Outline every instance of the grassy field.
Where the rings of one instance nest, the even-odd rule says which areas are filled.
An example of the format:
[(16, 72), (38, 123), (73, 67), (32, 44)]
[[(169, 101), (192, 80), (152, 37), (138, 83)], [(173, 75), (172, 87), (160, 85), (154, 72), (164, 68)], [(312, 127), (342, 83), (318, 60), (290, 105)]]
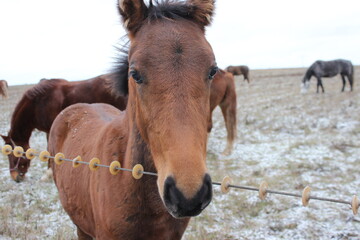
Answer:
[[(360, 80), (360, 67), (356, 67), (354, 91), (341, 93), (342, 84), (339, 77), (323, 80), (325, 94), (316, 94), (316, 83), (312, 78), (310, 90), (304, 94), (300, 94), (300, 81), (306, 69), (288, 69), (258, 70), (250, 72), (252, 80), (249, 85), (240, 77), (236, 77), (238, 129), (234, 152), (226, 157), (220, 154), (225, 147), (226, 132), (220, 110), (216, 109), (213, 116), (214, 128), (210, 135), (208, 147), (208, 167), (214, 181), (221, 181), (225, 175), (229, 175), (235, 184), (256, 187), (264, 180), (268, 181), (270, 189), (298, 193), (307, 185), (311, 186), (313, 195), (350, 201), (353, 195), (360, 195), (360, 92), (357, 81)], [(337, 239), (345, 240), (360, 239), (360, 216), (353, 216), (350, 206), (312, 200), (308, 207), (302, 207), (300, 199), (269, 194), (263, 202), (259, 199), (256, 192), (232, 189), (226, 196), (220, 193), (219, 188), (215, 186), (213, 201), (201, 215), (192, 219), (184, 237), (185, 240), (210, 239)], [(39, 181), (48, 166), (34, 159), (25, 181), (19, 184), (10, 180), (7, 159), (0, 155), (0, 239), (76, 239), (75, 228), (60, 204), (54, 183)], [(12, 86), (9, 90), (10, 99), (0, 101), (0, 134), (6, 134), (9, 128), (9, 122), (14, 107), (24, 91), (31, 86)], [(43, 133), (35, 131), (31, 139), (31, 147), (41, 150), (46, 149), (46, 139)]]

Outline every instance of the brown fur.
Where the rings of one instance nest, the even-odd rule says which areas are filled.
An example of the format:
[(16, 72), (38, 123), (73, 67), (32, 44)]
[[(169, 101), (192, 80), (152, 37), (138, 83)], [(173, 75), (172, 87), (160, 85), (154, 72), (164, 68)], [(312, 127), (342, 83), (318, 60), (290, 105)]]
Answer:
[[(74, 81), (70, 82), (63, 79), (52, 79), (46, 80), (42, 79), (38, 84), (26, 91), (14, 110), (11, 120), (11, 126), (7, 136), (1, 136), (6, 144), (22, 146), (25, 150), (29, 148), (29, 140), (32, 132), (35, 128), (41, 131), (48, 133), (55, 118), (63, 109), (72, 104), (81, 102), (88, 103), (94, 103), (99, 102), (112, 104), (120, 109), (125, 109), (126, 105), (126, 98), (115, 96), (111, 93), (111, 88), (112, 74), (106, 74), (88, 80), (80, 81)], [(16, 181), (22, 181), (30, 165), (30, 160), (26, 159), (19, 159), (9, 154), (9, 165), (11, 177)]]
[(129, 92), (127, 109), (122, 113), (112, 107), (102, 104), (75, 104), (66, 109), (55, 119), (49, 135), (49, 150), (52, 154), (62, 151), (67, 157), (72, 158), (80, 154), (86, 162), (95, 156), (100, 158), (105, 165), (114, 160), (119, 160), (124, 168), (131, 168), (138, 163), (143, 164), (146, 171), (157, 172), (158, 177), (146, 176), (139, 180), (134, 180), (129, 172), (122, 172), (114, 177), (104, 168), (92, 173), (85, 165), (75, 169), (69, 164), (56, 165), (52, 162), (54, 177), (62, 205), (78, 229), (78, 239), (180, 239), (187, 226), (190, 217), (198, 214), (209, 204), (212, 194), (211, 180), (206, 168), (207, 127), (210, 114), (210, 72), (214, 69), (215, 59), (211, 48), (204, 36), (203, 25), (196, 20), (198, 16), (192, 16), (187, 9), (200, 8), (205, 1), (189, 0), (185, 4), (166, 2), (158, 7), (146, 7), (138, 0), (124, 0), (120, 5), (120, 12), (127, 27), (131, 41), (129, 56), (130, 75), (128, 84), (117, 84), (121, 92)]
[[(210, 105), (210, 113), (212, 113), (215, 107), (219, 105), (222, 111), (224, 118), (227, 131), (227, 144), (223, 154), (227, 155), (231, 153), (233, 147), (233, 143), (236, 137), (236, 93), (235, 89), (234, 78), (232, 74), (224, 71), (223, 70), (219, 70), (214, 79), (211, 86)], [(209, 133), (212, 127), (212, 118), (210, 114), (210, 119), (208, 129)]]
[(0, 80), (0, 94), (3, 98), (7, 99), (8, 97), (8, 85), (6, 80)]
[(249, 83), (250, 80), (249, 75), (249, 70), (248, 66), (242, 65), (238, 66), (228, 66), (225, 70), (231, 73), (235, 76), (238, 76), (243, 75), (244, 77), (244, 82), (245, 80)]

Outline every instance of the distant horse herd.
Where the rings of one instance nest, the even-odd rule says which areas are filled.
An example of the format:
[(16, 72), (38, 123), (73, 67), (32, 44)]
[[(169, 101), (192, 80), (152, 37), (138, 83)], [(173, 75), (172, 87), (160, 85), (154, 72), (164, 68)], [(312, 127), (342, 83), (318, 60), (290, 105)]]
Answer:
[[(84, 168), (73, 169), (71, 165), (57, 165), (49, 161), (62, 205), (76, 226), (79, 239), (181, 239), (191, 217), (200, 214), (210, 202), (212, 197), (212, 183), (206, 167), (206, 151), (208, 134), (212, 128), (212, 112), (219, 105), (221, 109), (227, 132), (227, 142), (224, 154), (231, 154), (236, 134), (236, 96), (234, 76), (243, 75), (245, 81), (250, 82), (248, 66), (230, 66), (223, 70), (217, 68), (213, 51), (204, 36), (206, 26), (211, 23), (214, 7), (214, 0), (188, 0), (184, 2), (161, 2), (154, 5), (151, 0), (148, 6), (141, 0), (120, 0), (118, 7), (124, 26), (130, 37), (131, 44), (128, 55), (122, 56), (114, 72), (83, 81), (69, 81), (62, 79), (44, 79), (24, 93), (14, 110), (8, 134), (1, 136), (6, 144), (13, 146), (22, 146), (25, 150), (29, 148), (29, 140), (33, 130), (37, 129), (47, 134), (49, 153), (54, 154), (61, 152), (71, 159), (81, 155), (86, 162), (96, 156), (108, 164), (115, 160), (128, 169), (141, 162), (147, 171), (157, 172), (158, 177), (146, 176), (135, 182), (127, 172), (114, 176), (103, 171), (91, 172)], [(347, 79), (353, 91), (354, 69), (350, 61), (340, 59), (332, 61), (317, 61), (307, 70), (302, 82), (304, 89), (308, 88), (311, 76), (317, 78), (317, 92), (324, 89), (321, 78), (341, 74), (344, 90)], [(19, 183), (23, 180), (30, 165), (30, 160), (9, 155), (9, 167), (11, 178)], [(7, 82), (0, 79), (0, 96), (8, 97)]]

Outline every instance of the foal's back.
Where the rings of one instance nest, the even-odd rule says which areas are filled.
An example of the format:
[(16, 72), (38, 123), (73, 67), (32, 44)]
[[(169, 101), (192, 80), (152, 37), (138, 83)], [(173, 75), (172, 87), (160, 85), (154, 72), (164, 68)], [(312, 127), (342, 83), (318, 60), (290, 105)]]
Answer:
[[(82, 160), (88, 162), (94, 157), (100, 158), (102, 164), (110, 165), (111, 161), (118, 161), (123, 165), (124, 154), (127, 143), (127, 124), (124, 120), (125, 114), (112, 106), (105, 104), (88, 104), (80, 103), (72, 105), (61, 112), (54, 121), (49, 137), (49, 150), (53, 155), (60, 150), (64, 153), (66, 157), (71, 159), (75, 158), (81, 149), (88, 149), (82, 153)], [(114, 210), (110, 205), (114, 204), (107, 201), (108, 193), (104, 186), (115, 185), (122, 190), (122, 184), (127, 184), (117, 180), (123, 173), (119, 173), (119, 176), (112, 176), (107, 169), (100, 169), (96, 172), (91, 172), (87, 166), (82, 165), (77, 168), (73, 168), (71, 163), (64, 163), (59, 167), (53, 162), (50, 163), (54, 173), (54, 179), (59, 191), (60, 200), (65, 210), (72, 218), (85, 232), (90, 233), (95, 236), (95, 231), (97, 224), (94, 219), (103, 219), (102, 225), (107, 227), (105, 216), (110, 216)], [(94, 205), (102, 206), (111, 212), (98, 212), (93, 209)], [(70, 188), (66, 186), (75, 186)]]

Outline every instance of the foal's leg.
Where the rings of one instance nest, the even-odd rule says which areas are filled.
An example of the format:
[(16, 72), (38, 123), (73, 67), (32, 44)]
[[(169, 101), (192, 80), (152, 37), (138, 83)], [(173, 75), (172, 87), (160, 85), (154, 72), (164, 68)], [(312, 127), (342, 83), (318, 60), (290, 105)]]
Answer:
[(345, 88), (346, 82), (345, 77), (342, 73), (341, 75), (343, 84), (342, 91), (343, 93)]

